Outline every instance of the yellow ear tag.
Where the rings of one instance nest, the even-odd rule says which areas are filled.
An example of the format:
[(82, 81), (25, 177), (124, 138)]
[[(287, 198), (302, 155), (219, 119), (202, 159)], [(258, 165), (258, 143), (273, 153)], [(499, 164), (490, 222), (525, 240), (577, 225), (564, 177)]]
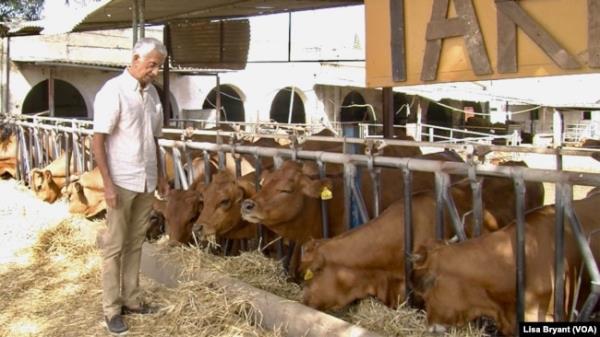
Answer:
[(304, 280), (307, 281), (313, 278), (314, 276), (313, 272), (309, 269), (307, 269), (304, 275)]
[(320, 196), (322, 200), (329, 200), (333, 198), (332, 191), (326, 186), (322, 188)]

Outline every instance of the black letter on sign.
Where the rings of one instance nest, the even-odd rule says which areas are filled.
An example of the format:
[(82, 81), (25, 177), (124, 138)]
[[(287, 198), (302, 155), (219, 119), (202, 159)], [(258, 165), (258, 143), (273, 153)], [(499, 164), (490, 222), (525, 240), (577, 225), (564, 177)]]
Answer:
[(393, 81), (406, 81), (406, 75), (405, 44), (404, 0), (390, 0), (390, 21), (391, 43), (392, 71)]
[(589, 67), (594, 68), (600, 67), (600, 0), (588, 0), (588, 41)]
[(484, 43), (476, 14), (471, 0), (454, 0), (458, 17), (454, 18), (447, 18), (448, 0), (434, 0), (431, 18), (427, 28), (426, 39), (427, 40), (421, 75), (421, 79), (425, 81), (436, 79), (437, 71), (441, 52), (442, 40), (449, 37), (463, 36), (473, 69), (476, 75), (484, 75), (492, 73), (490, 63)]
[[(540, 26), (513, 0), (495, 0), (497, 11), (502, 12), (498, 17), (498, 70), (500, 73), (513, 72), (517, 72), (516, 57), (511, 55), (516, 55), (516, 44), (514, 24), (518, 25), (561, 69), (574, 69), (582, 67), (576, 58), (567, 51), (545, 30)], [(511, 39), (514, 43), (508, 43)], [(502, 58), (507, 56), (507, 60)], [(507, 20), (513, 23), (507, 22)]]

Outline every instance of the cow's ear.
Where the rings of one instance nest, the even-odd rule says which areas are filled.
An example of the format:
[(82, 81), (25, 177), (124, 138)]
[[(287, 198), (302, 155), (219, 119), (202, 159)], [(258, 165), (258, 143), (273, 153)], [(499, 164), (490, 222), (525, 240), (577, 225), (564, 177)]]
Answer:
[(238, 187), (242, 190), (242, 197), (246, 199), (248, 198), (252, 198), (256, 193), (256, 187), (254, 183), (254, 182), (244, 179), (239, 179), (237, 182)]
[(425, 245), (420, 245), (414, 252), (414, 253), (410, 255), (410, 259), (416, 269), (417, 268), (422, 267), (427, 259), (428, 253), (428, 245), (424, 244)]
[(302, 169), (302, 173), (312, 178), (316, 178), (319, 177), (319, 171), (318, 166), (315, 162), (309, 161), (303, 163)]
[(300, 184), (303, 194), (312, 198), (318, 198), (322, 197), (322, 193), (325, 191), (329, 191), (329, 194), (332, 188), (332, 184), (331, 180), (327, 179), (319, 180), (321, 179), (311, 179), (307, 176), (303, 175), (300, 180)]
[(46, 180), (50, 180), (52, 179), (52, 175), (51, 171), (47, 170), (45, 170), (44, 173), (44, 177)]
[(272, 173), (272, 172), (266, 170), (262, 172), (260, 178), (260, 185), (263, 185), (263, 182), (267, 180), (268, 180)]
[(75, 182), (73, 183), (75, 188), (78, 193), (83, 193), (83, 189), (84, 190), (82, 185), (78, 182)]

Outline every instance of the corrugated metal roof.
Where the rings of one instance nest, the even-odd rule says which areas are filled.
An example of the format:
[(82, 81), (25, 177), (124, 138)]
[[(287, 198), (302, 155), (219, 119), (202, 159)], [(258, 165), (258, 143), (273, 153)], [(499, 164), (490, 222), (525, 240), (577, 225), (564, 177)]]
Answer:
[(44, 28), (44, 21), (24, 21), (20, 22), (0, 22), (0, 36), (11, 36), (34, 35), (39, 34)]
[[(304, 10), (363, 4), (364, 0), (203, 0), (199, 1), (179, 0), (145, 0), (144, 18), (147, 23), (158, 24), (180, 20), (199, 19), (235, 18)], [(80, 23), (75, 26), (73, 31), (93, 30), (111, 28), (121, 28), (131, 26), (132, 17), (131, 0), (104, 0), (97, 8), (85, 16)]]
[(244, 69), (247, 61), (250, 39), (250, 25), (248, 20), (238, 20), (214, 21), (206, 20), (191, 22), (182, 22), (170, 25), (172, 53), (172, 62), (174, 66), (222, 69)]

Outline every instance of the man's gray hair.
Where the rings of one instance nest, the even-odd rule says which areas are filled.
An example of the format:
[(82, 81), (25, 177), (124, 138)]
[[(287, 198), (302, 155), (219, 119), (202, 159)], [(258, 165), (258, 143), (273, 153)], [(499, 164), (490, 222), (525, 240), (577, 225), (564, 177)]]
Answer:
[(142, 38), (137, 41), (133, 48), (132, 53), (134, 55), (138, 55), (143, 58), (151, 52), (155, 50), (161, 54), (166, 57), (167, 55), (167, 50), (162, 42), (155, 38), (147, 37), (149, 38)]

